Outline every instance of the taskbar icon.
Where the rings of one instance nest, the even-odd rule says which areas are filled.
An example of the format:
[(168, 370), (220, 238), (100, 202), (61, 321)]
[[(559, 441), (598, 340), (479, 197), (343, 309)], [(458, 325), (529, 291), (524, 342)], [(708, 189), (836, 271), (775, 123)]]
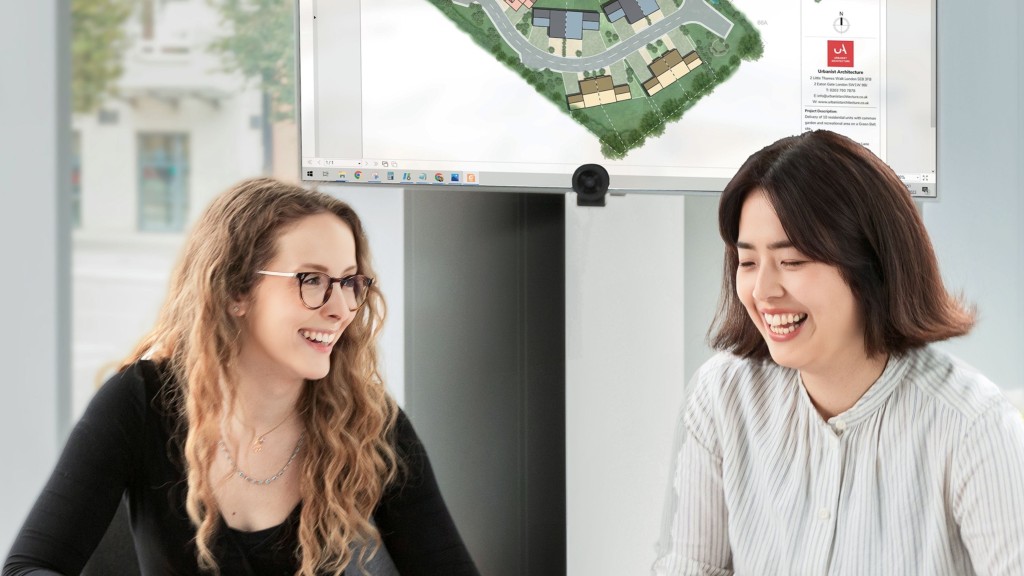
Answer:
[[(451, 186), (480, 185), (480, 173), (475, 171), (444, 169), (423, 170), (407, 169), (402, 170), (384, 169), (370, 169), (348, 166), (329, 170), (304, 168), (302, 174), (306, 180), (360, 184), (421, 185), (423, 184)], [(394, 167), (398, 162), (388, 161), (388, 168)], [(362, 162), (363, 165), (371, 162)]]

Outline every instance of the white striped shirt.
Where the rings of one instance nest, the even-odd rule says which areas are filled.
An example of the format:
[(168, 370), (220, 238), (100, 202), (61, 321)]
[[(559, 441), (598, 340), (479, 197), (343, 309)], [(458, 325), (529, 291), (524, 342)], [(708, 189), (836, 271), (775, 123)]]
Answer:
[(814, 408), (795, 370), (720, 353), (701, 367), (682, 418), (662, 538), (653, 571), (657, 575), (973, 575), (1024, 575), (1024, 419), (993, 384), (972, 368), (929, 346), (900, 356), (891, 356), (884, 372), (851, 409), (825, 421)]

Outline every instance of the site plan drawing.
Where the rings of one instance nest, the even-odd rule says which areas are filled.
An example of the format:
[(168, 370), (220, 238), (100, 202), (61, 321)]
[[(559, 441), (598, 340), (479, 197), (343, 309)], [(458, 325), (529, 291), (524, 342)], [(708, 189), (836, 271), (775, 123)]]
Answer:
[(667, 125), (680, 119), (687, 111), (735, 73), (743, 60), (758, 60), (764, 52), (760, 33), (728, 0), (428, 0), (503, 65), (515, 71), (541, 95), (555, 104), (601, 141), (601, 152), (607, 159), (618, 159), (663, 133)]

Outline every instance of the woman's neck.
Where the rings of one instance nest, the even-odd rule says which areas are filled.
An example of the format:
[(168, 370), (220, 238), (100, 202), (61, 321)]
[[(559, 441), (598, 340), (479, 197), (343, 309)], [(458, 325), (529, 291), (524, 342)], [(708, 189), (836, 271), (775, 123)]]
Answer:
[(800, 374), (804, 386), (813, 404), (821, 416), (827, 420), (850, 409), (867, 391), (876, 382), (883, 372), (889, 358), (888, 354), (880, 354), (870, 357), (862, 357), (847, 364), (830, 366), (827, 372), (811, 372), (802, 369)]
[(280, 382), (253, 374), (249, 374), (244, 370), (237, 370), (234, 376), (236, 380), (236, 396), (233, 404), (230, 408), (231, 413), (246, 429), (259, 434), (281, 423), (296, 411), (303, 387), (292, 382)]

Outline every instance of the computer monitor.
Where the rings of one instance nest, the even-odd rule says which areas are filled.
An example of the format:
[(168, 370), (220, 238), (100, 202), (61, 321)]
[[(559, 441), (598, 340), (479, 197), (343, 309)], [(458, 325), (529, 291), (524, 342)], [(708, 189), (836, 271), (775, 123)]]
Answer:
[(612, 193), (719, 191), (750, 154), (782, 137), (816, 129), (833, 129), (864, 144), (892, 166), (915, 196), (936, 198), (936, 49), (934, 0), (312, 0), (297, 0), (297, 15), (302, 176), (304, 180), (377, 185), (477, 187), (483, 189), (563, 192), (570, 189), (572, 173), (583, 164), (598, 164), (608, 170)]

